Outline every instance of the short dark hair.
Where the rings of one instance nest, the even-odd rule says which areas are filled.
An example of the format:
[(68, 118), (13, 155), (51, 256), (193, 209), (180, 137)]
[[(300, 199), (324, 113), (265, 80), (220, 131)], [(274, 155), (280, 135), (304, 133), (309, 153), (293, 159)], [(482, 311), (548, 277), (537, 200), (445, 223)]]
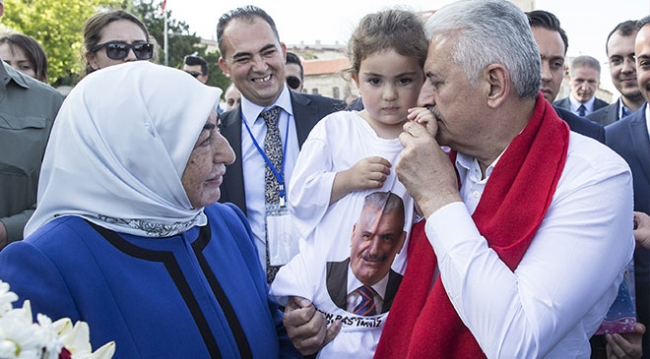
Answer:
[(287, 52), (286, 55), (286, 64), (292, 63), (298, 65), (300, 69), (300, 74), (302, 80), (304, 77), (304, 70), (300, 59), (296, 54), (291, 52)]
[(203, 76), (204, 76), (208, 75), (209, 67), (208, 69), (208, 64), (206, 60), (200, 56), (193, 54), (192, 55), (188, 55), (184, 57), (184, 64), (190, 66), (200, 65), (201, 67), (201, 72)]
[(275, 35), (277, 40), (279, 41), (279, 35), (274, 20), (262, 9), (256, 6), (249, 5), (247, 6), (241, 7), (223, 14), (219, 19), (217, 26), (217, 40), (220, 53), (223, 58), (224, 55), (223, 33), (227, 25), (234, 19), (243, 19), (251, 23), (254, 21), (255, 17), (259, 17), (268, 23)]
[(558, 32), (560, 35), (565, 47), (564, 53), (566, 54), (569, 45), (568, 42), (568, 38), (565, 31), (561, 27), (559, 19), (553, 14), (547, 11), (539, 10), (528, 12), (526, 14), (528, 18), (530, 27), (535, 28), (536, 27)]
[(650, 15), (638, 20), (636, 25), (639, 30), (643, 27), (648, 24), (650, 24)]
[(632, 20), (628, 20), (618, 24), (608, 35), (606, 41), (606, 54), (608, 54), (607, 46), (612, 35), (618, 32), (621, 36), (626, 37), (630, 36), (637, 32), (639, 29), (638, 25), (638, 21)]

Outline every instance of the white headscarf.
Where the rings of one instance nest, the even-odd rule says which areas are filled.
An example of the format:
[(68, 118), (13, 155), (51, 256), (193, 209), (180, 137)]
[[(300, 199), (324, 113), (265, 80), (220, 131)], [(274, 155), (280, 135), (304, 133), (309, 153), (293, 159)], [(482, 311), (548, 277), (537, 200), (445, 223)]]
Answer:
[(193, 208), (181, 182), (182, 175), (197, 139), (221, 94), (221, 89), (206, 86), (182, 71), (142, 61), (138, 61), (97, 70), (85, 78), (72, 90), (64, 102), (56, 119), (46, 150), (39, 181), (37, 209), (25, 229), (25, 237), (59, 216), (80, 216), (100, 226), (119, 232), (151, 237), (163, 237), (181, 233), (195, 225), (205, 225), (207, 221), (202, 208)]

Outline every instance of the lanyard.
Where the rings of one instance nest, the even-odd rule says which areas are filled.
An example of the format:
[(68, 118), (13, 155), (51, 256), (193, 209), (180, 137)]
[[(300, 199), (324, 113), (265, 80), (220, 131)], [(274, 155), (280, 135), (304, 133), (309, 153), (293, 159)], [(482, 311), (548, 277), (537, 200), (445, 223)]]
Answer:
[(283, 178), (285, 161), (288, 138), (289, 126), (290, 118), (287, 118), (287, 123), (285, 133), (285, 140), (283, 146), (282, 158), (280, 171), (277, 170), (263, 150), (258, 143), (253, 135), (251, 130), (245, 120), (242, 121), (244, 124), (248, 132), (253, 143), (271, 170), (278, 182), (280, 187), (280, 193), (279, 191), (280, 200), (280, 204), (283, 208), (284, 204), (285, 190), (284, 182)]

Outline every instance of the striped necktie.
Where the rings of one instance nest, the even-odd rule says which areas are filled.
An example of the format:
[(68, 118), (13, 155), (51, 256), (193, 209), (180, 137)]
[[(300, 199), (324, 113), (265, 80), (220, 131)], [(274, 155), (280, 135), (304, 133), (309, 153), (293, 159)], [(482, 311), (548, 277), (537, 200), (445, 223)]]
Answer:
[(367, 285), (363, 285), (357, 289), (361, 299), (360, 303), (356, 306), (353, 313), (362, 316), (372, 316), (376, 315), (376, 307), (374, 299), (374, 295), (375, 291), (371, 287)]

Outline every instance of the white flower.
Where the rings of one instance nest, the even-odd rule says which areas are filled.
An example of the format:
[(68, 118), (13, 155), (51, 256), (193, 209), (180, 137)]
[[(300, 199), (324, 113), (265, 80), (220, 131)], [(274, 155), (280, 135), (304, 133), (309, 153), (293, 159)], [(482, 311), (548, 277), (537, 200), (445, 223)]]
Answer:
[(2, 282), (0, 279), (0, 316), (12, 309), (13, 307), (12, 303), (17, 300), (18, 300), (18, 296), (14, 293), (9, 291), (10, 287), (8, 283)]
[(7, 353), (7, 358), (26, 359), (40, 359), (44, 349), (43, 337), (40, 326), (32, 322), (32, 313), (29, 301), (25, 301), (23, 307), (6, 312), (0, 319), (0, 347)]
[(42, 314), (37, 315), (38, 323), (34, 323), (32, 312), (29, 300), (25, 300), (22, 308), (13, 308), (12, 303), (18, 299), (17, 295), (9, 290), (9, 284), (0, 281), (0, 359), (58, 359), (59, 355), (64, 347), (69, 351), (73, 359), (110, 359), (115, 353), (115, 342), (110, 342), (103, 346), (93, 353), (89, 339), (89, 329), (87, 323), (79, 321), (73, 326), (70, 319), (64, 318), (53, 323), (50, 318)]
[(44, 353), (43, 351), (42, 359), (58, 359), (60, 353), (64, 346), (63, 341), (59, 337), (58, 328), (54, 326), (50, 318), (42, 314), (37, 314), (37, 318), (40, 328), (39, 333), (41, 337), (41, 342), (43, 345)]
[(73, 359), (111, 359), (115, 351), (115, 342), (109, 342), (97, 350), (93, 354), (89, 339), (89, 328), (87, 323), (80, 321), (73, 326), (68, 318), (64, 318), (54, 323), (54, 326), (59, 327), (59, 338), (63, 341), (65, 348), (69, 350)]

